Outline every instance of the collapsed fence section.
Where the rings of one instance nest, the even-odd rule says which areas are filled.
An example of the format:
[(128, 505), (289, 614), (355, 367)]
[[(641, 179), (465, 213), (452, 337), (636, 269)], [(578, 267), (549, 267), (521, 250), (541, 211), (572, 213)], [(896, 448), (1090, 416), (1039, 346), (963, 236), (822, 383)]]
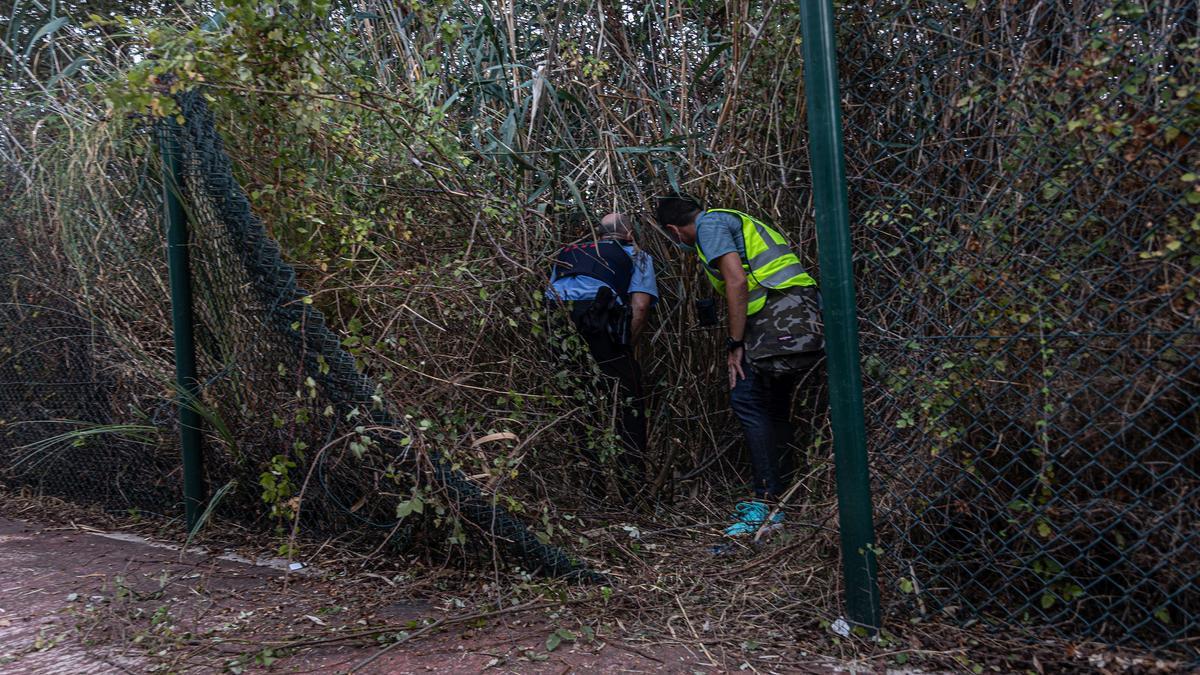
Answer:
[(390, 408), (380, 388), (366, 376), (298, 283), (295, 270), (283, 260), (280, 249), (251, 210), (249, 199), (233, 175), (231, 163), (200, 90), (177, 98), (185, 121), (177, 135), (183, 173), (181, 182), (192, 241), (201, 413), (219, 428), (208, 469), (213, 484), (242, 479), (259, 464), (247, 461), (246, 442), (273, 449), (260, 498), (271, 505), (271, 516), (283, 523), (308, 522), (323, 530), (374, 529), (405, 537), (416, 533), (409, 516), (424, 511), (414, 489), (424, 480), (444, 491), (451, 518), (461, 516), (467, 537), (493, 542), (515, 563), (548, 575), (600, 578), (555, 547), (544, 543), (441, 456), (439, 449), (423, 443), (416, 428)]
[(850, 197), (859, 253), (860, 313), (882, 563), (892, 593), (914, 612), (944, 612), (956, 618), (1055, 626), (1065, 634), (1087, 634), (1118, 642), (1167, 647), (1200, 630), (1200, 368), (1200, 194), (1196, 177), (1200, 36), (1195, 3), (1068, 3), (873, 3), (844, 6), (840, 21)]

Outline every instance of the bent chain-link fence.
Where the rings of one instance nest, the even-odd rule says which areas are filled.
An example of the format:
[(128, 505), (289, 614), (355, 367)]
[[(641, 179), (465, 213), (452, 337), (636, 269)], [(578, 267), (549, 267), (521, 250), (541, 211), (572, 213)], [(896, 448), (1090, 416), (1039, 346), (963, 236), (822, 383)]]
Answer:
[(527, 569), (553, 575), (596, 576), (560, 550), (544, 543), (447, 461), (436, 447), (422, 446), (406, 422), (391, 410), (377, 385), (364, 374), (298, 282), (295, 270), (282, 259), (280, 249), (250, 208), (250, 200), (233, 175), (232, 165), (201, 92), (193, 91), (177, 97), (185, 121), (176, 134), (183, 165), (182, 183), (191, 236), (202, 402), (207, 417), (221, 427), (240, 430), (211, 440), (224, 450), (210, 454), (209, 475), (213, 485), (244, 477), (242, 444), (248, 442), (277, 449), (269, 461), (274, 479), (260, 478), (275, 515), (313, 520), (325, 529), (377, 529), (411, 537), (414, 529), (399, 510), (406, 492), (426, 473), (469, 527), (468, 536), (483, 536)]
[(1197, 647), (1179, 640), (1200, 633), (1200, 302), (1200, 185), (1197, 181), (1200, 29), (1196, 3), (1090, 1), (1066, 3), (847, 3), (839, 14), (850, 205), (855, 227), (867, 408), (884, 579), (890, 594), (913, 612), (1022, 625), (1051, 625), (1066, 633), (1155, 647)]

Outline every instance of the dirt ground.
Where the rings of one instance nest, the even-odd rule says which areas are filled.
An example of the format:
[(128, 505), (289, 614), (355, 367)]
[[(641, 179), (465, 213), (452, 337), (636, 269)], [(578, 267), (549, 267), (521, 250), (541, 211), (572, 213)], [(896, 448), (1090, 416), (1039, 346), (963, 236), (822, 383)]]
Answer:
[(828, 666), (765, 662), (757, 665), (728, 663), (682, 643), (643, 645), (606, 635), (607, 630), (558, 622), (554, 601), (537, 601), (485, 612), (455, 606), (453, 601), (435, 604), (395, 593), (396, 582), (378, 574), (345, 575), (310, 569), (289, 572), (285, 560), (252, 560), (208, 552), (182, 554), (174, 547), (122, 533), (108, 533), (77, 525), (46, 525), (0, 518), (0, 673), (199, 672), (318, 672), (401, 673), (503, 672), (708, 673), (742, 668), (748, 672), (835, 672)]

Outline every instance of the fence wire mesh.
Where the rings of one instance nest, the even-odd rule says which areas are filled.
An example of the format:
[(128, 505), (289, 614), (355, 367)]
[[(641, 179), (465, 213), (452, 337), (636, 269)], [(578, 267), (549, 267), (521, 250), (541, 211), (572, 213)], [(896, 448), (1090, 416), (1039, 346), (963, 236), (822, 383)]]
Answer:
[[(174, 515), (172, 506), (178, 503), (179, 470), (173, 457), (146, 451), (154, 446), (154, 430), (143, 415), (132, 409), (129, 382), (118, 372), (101, 367), (105, 360), (97, 354), (113, 347), (107, 336), (97, 330), (86, 309), (75, 305), (41, 280), (28, 276), (25, 261), (18, 261), (18, 241), (0, 236), (0, 277), (8, 281), (5, 300), (0, 301), (0, 325), (4, 325), (4, 337), (0, 341), (0, 449), (0, 473), (10, 481), (47, 493), (80, 498), (83, 502), (117, 510), (141, 510)], [(99, 422), (108, 429), (105, 433), (95, 433)]]
[(847, 3), (840, 12), (842, 79), (851, 211), (854, 215), (869, 434), (872, 438), (875, 492), (886, 582), (911, 610), (1026, 625), (1053, 625), (1065, 632), (1151, 646), (1183, 645), (1200, 630), (1200, 427), (1198, 349), (1200, 222), (1196, 176), (1200, 36), (1195, 3), (1085, 1), (1067, 3)]
[[(158, 430), (171, 431), (172, 411), (162, 394), (166, 390), (170, 334), (161, 305), (154, 296), (161, 264), (156, 242), (108, 229), (110, 223), (157, 221), (153, 184), (139, 167), (114, 158), (99, 158), (110, 178), (109, 188), (122, 199), (114, 199), (109, 213), (99, 215), (85, 207), (78, 191), (89, 189), (68, 176), (63, 179), (72, 187), (58, 192), (64, 236), (60, 239), (41, 229), (28, 227), (25, 215), (15, 205), (22, 180), (0, 181), (0, 411), (0, 480), (10, 486), (68, 498), (116, 512), (157, 514), (172, 517), (178, 515), (180, 470), (176, 451), (162, 444)], [(111, 329), (114, 325), (137, 326), (140, 344), (121, 338)], [(95, 294), (96, 286), (103, 279), (118, 282)], [(102, 260), (105, 268), (103, 275), (91, 268)]]

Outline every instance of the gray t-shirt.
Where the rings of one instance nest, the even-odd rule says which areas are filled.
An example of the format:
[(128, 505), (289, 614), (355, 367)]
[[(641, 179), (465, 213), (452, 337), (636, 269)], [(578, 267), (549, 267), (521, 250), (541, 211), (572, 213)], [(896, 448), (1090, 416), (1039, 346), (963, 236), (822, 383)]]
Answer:
[(696, 218), (696, 230), (697, 242), (706, 259), (713, 265), (718, 257), (731, 252), (737, 252), (744, 264), (746, 260), (746, 250), (742, 228), (742, 219), (733, 213), (707, 211)]

